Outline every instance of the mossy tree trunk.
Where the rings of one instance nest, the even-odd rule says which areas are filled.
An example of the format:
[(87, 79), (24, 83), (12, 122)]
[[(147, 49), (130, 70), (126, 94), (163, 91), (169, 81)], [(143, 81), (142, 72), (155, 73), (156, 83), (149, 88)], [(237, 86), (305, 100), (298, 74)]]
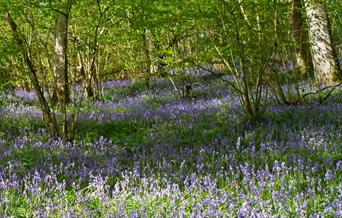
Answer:
[(292, 0), (292, 11), (291, 15), (292, 25), (292, 35), (295, 42), (295, 46), (296, 64), (295, 69), (302, 75), (306, 75), (313, 76), (313, 68), (309, 45), (309, 37), (305, 19), (303, 3), (302, 0)]

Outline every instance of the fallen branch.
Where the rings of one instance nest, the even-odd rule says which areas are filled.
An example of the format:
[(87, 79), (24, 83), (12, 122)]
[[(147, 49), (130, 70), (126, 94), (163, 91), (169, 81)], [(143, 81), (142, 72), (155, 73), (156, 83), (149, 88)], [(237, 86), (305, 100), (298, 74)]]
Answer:
[(326, 96), (322, 98), (320, 96), (320, 98), (319, 102), (321, 103), (329, 97), (334, 90), (338, 87), (342, 85), (342, 83), (338, 83), (338, 84), (331, 86), (327, 86), (314, 92), (309, 92), (304, 94), (294, 102), (291, 103), (293, 104), (297, 104), (301, 101), (305, 99), (304, 98), (310, 95), (315, 95), (320, 93), (331, 88)]

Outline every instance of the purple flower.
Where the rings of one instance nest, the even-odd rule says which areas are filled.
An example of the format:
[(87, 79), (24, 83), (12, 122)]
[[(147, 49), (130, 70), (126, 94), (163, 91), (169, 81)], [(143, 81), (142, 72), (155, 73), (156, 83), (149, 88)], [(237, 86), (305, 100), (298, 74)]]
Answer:
[(325, 179), (326, 181), (330, 181), (334, 179), (334, 175), (332, 171), (330, 170), (328, 170), (325, 174)]

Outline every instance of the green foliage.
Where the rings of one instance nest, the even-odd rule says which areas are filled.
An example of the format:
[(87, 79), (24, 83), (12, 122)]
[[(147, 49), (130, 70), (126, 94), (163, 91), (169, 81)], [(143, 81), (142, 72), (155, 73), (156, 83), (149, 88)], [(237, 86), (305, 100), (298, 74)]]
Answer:
[(149, 129), (148, 125), (143, 122), (139, 121), (132, 121), (124, 120), (122, 121), (117, 121), (114, 123), (107, 122), (99, 123), (94, 121), (82, 122), (79, 125), (78, 132), (79, 130), (78, 138), (86, 141), (91, 142), (95, 138), (102, 136), (110, 139), (115, 143), (119, 144), (125, 147), (133, 148), (141, 145), (145, 138)]
[(1, 122), (0, 128), (0, 132), (3, 132), (7, 134), (5, 135), (10, 135), (14, 137), (20, 135), (22, 135), (26, 133), (34, 132), (39, 129), (44, 128), (45, 126), (43, 121), (39, 119), (33, 118), (28, 117), (24, 118), (9, 116), (0, 116), (0, 124)]
[(18, 167), (16, 173), (17, 171), (18, 175), (23, 175), (42, 164), (42, 161), (41, 161), (43, 157), (47, 156), (47, 152), (43, 149), (32, 148), (31, 149), (29, 144), (26, 144), (24, 149), (16, 151), (0, 161), (0, 164), (4, 164), (10, 161), (14, 160), (18, 161), (18, 163), (20, 167)]

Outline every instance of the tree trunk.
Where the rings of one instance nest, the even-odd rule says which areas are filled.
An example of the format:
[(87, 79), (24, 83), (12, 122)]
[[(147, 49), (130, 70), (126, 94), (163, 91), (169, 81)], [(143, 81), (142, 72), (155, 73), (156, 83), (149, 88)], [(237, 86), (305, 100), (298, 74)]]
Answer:
[(9, 12), (7, 12), (7, 19), (10, 26), (12, 30), (15, 40), (18, 45), (20, 49), (25, 62), (27, 65), (29, 69), (29, 76), (35, 90), (37, 94), (40, 104), (41, 110), (43, 114), (43, 118), (49, 127), (51, 133), (55, 136), (59, 135), (58, 128), (56, 120), (54, 113), (52, 113), (47, 101), (43, 93), (42, 88), (38, 80), (37, 75), (36, 68), (33, 63), (30, 56), (27, 48), (26, 45), (24, 37), (21, 35), (17, 29), (17, 26), (15, 22), (12, 18)]
[(306, 74), (310, 76), (313, 75), (313, 71), (312, 60), (309, 47), (309, 38), (307, 30), (305, 23), (305, 18), (303, 15), (304, 10), (302, 0), (293, 0), (292, 3), (292, 12), (291, 16), (292, 24), (292, 32), (293, 38), (295, 42), (296, 66), (295, 67), (298, 72), (302, 75)]
[(81, 53), (79, 52), (78, 51), (79, 67), (79, 72), (81, 76), (82, 80), (85, 85), (85, 88), (86, 94), (88, 98), (92, 98), (94, 97), (94, 93), (92, 85), (92, 74), (88, 72), (89, 73), (86, 73), (84, 60)]
[(145, 80), (147, 87), (150, 88), (150, 80), (153, 74), (153, 69), (151, 53), (151, 49), (152, 45), (151, 44), (151, 40), (149, 36), (148, 29), (145, 27), (144, 27), (142, 35), (142, 39), (145, 62), (144, 66), (145, 72), (143, 73), (147, 73)]
[(323, 2), (316, 0), (304, 0), (305, 6), (309, 29), (309, 33), (312, 56), (315, 76), (319, 85), (331, 85), (337, 80), (341, 78), (341, 72), (338, 65), (337, 60), (336, 54), (333, 47), (331, 37), (331, 29), (329, 21), (327, 14), (326, 8)]
[(54, 75), (56, 82), (56, 86), (59, 102), (67, 102), (69, 99), (68, 77), (67, 48), (67, 38), (68, 20), (69, 12), (60, 12), (57, 16), (56, 22), (55, 47), (55, 58), (54, 71)]
[(55, 46), (55, 57), (54, 74), (57, 93), (57, 96), (60, 104), (60, 108), (62, 116), (62, 134), (65, 141), (68, 135), (67, 124), (67, 113), (66, 108), (67, 104), (70, 100), (70, 95), (68, 83), (68, 68), (67, 45), (67, 41), (68, 43), (67, 37), (68, 23), (69, 15), (71, 7), (71, 0), (61, 0), (62, 5), (65, 9), (59, 12), (56, 19), (56, 23)]

